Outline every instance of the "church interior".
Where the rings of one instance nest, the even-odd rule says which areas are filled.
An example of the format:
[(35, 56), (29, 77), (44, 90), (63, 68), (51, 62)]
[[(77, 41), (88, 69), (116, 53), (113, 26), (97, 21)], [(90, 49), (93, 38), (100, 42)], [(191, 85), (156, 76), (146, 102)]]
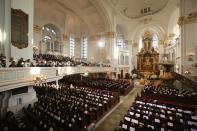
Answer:
[(197, 131), (197, 0), (0, 0), (0, 131), (153, 131)]

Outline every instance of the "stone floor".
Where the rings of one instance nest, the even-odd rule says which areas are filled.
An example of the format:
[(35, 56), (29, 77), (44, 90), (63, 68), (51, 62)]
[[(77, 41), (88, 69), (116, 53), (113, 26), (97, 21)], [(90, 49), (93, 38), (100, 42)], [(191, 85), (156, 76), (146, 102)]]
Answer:
[(120, 120), (122, 120), (127, 111), (134, 101), (135, 100), (135, 96), (138, 94), (140, 94), (143, 87), (141, 86), (135, 86), (134, 89), (131, 90), (128, 95), (125, 96), (120, 98), (121, 104), (110, 114), (103, 120), (102, 120), (98, 123), (102, 123), (98, 125), (97, 124), (95, 131), (114, 131), (115, 127), (117, 127), (119, 124)]

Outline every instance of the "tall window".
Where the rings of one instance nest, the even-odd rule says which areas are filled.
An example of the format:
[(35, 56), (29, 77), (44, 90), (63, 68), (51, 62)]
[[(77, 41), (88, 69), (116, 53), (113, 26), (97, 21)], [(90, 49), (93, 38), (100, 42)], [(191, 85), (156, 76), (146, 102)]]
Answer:
[(124, 48), (124, 40), (123, 35), (119, 34), (117, 36), (117, 41), (116, 42), (118, 47), (120, 48)]
[(152, 41), (152, 45), (156, 50), (158, 47), (158, 38), (156, 34), (153, 34)]
[(74, 57), (75, 51), (75, 38), (74, 37), (70, 37), (70, 57)]
[[(50, 24), (48, 24), (42, 27), (42, 37), (43, 37), (42, 41), (45, 45), (46, 43), (46, 49), (44, 50), (54, 52), (58, 52), (62, 53), (61, 46), (61, 37), (59, 29), (54, 25)], [(43, 46), (41, 45), (40, 47), (42, 48)]]
[(88, 40), (86, 36), (84, 36), (82, 37), (81, 46), (81, 57), (85, 59), (87, 59), (88, 47)]

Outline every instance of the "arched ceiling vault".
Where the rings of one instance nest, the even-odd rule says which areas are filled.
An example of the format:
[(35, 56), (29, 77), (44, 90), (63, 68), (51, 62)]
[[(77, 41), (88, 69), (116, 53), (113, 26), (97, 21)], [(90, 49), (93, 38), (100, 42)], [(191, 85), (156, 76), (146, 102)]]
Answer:
[(134, 43), (137, 43), (138, 42), (140, 38), (143, 34), (145, 31), (150, 31), (152, 33), (158, 34), (157, 35), (160, 41), (161, 40), (165, 38), (165, 32), (163, 28), (161, 26), (152, 24), (151, 25), (145, 26), (141, 26), (137, 27), (134, 36), (133, 34), (134, 38), (133, 37)]
[[(52, 14), (53, 13), (54, 15), (54, 10), (57, 11), (64, 13), (64, 19), (62, 16), (61, 20), (60, 20), (59, 16), (56, 20), (57, 21), (62, 21), (64, 24), (64, 31), (63, 33), (80, 35), (83, 34), (92, 34), (90, 35), (102, 33), (108, 31), (110, 24), (108, 17), (102, 6), (99, 2), (100, 1), (84, 0), (35, 0), (35, 17), (41, 17), (46, 16), (46, 17)], [(52, 16), (56, 18), (58, 17)], [(46, 7), (49, 6), (51, 7)], [(40, 15), (38, 14), (41, 13)]]

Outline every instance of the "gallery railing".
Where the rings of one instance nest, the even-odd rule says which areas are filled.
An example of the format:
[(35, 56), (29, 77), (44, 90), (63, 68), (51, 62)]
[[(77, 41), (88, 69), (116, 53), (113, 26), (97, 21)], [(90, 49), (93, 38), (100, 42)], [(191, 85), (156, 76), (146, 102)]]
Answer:
[(43, 79), (46, 81), (52, 81), (57, 80), (61, 78), (65, 75), (80, 73), (84, 73), (103, 72), (108, 72), (110, 71), (110, 67), (25, 67), (21, 68), (0, 68), (0, 92), (2, 91), (11, 89), (23, 86), (26, 86), (34, 84), (38, 77), (39, 78)]

